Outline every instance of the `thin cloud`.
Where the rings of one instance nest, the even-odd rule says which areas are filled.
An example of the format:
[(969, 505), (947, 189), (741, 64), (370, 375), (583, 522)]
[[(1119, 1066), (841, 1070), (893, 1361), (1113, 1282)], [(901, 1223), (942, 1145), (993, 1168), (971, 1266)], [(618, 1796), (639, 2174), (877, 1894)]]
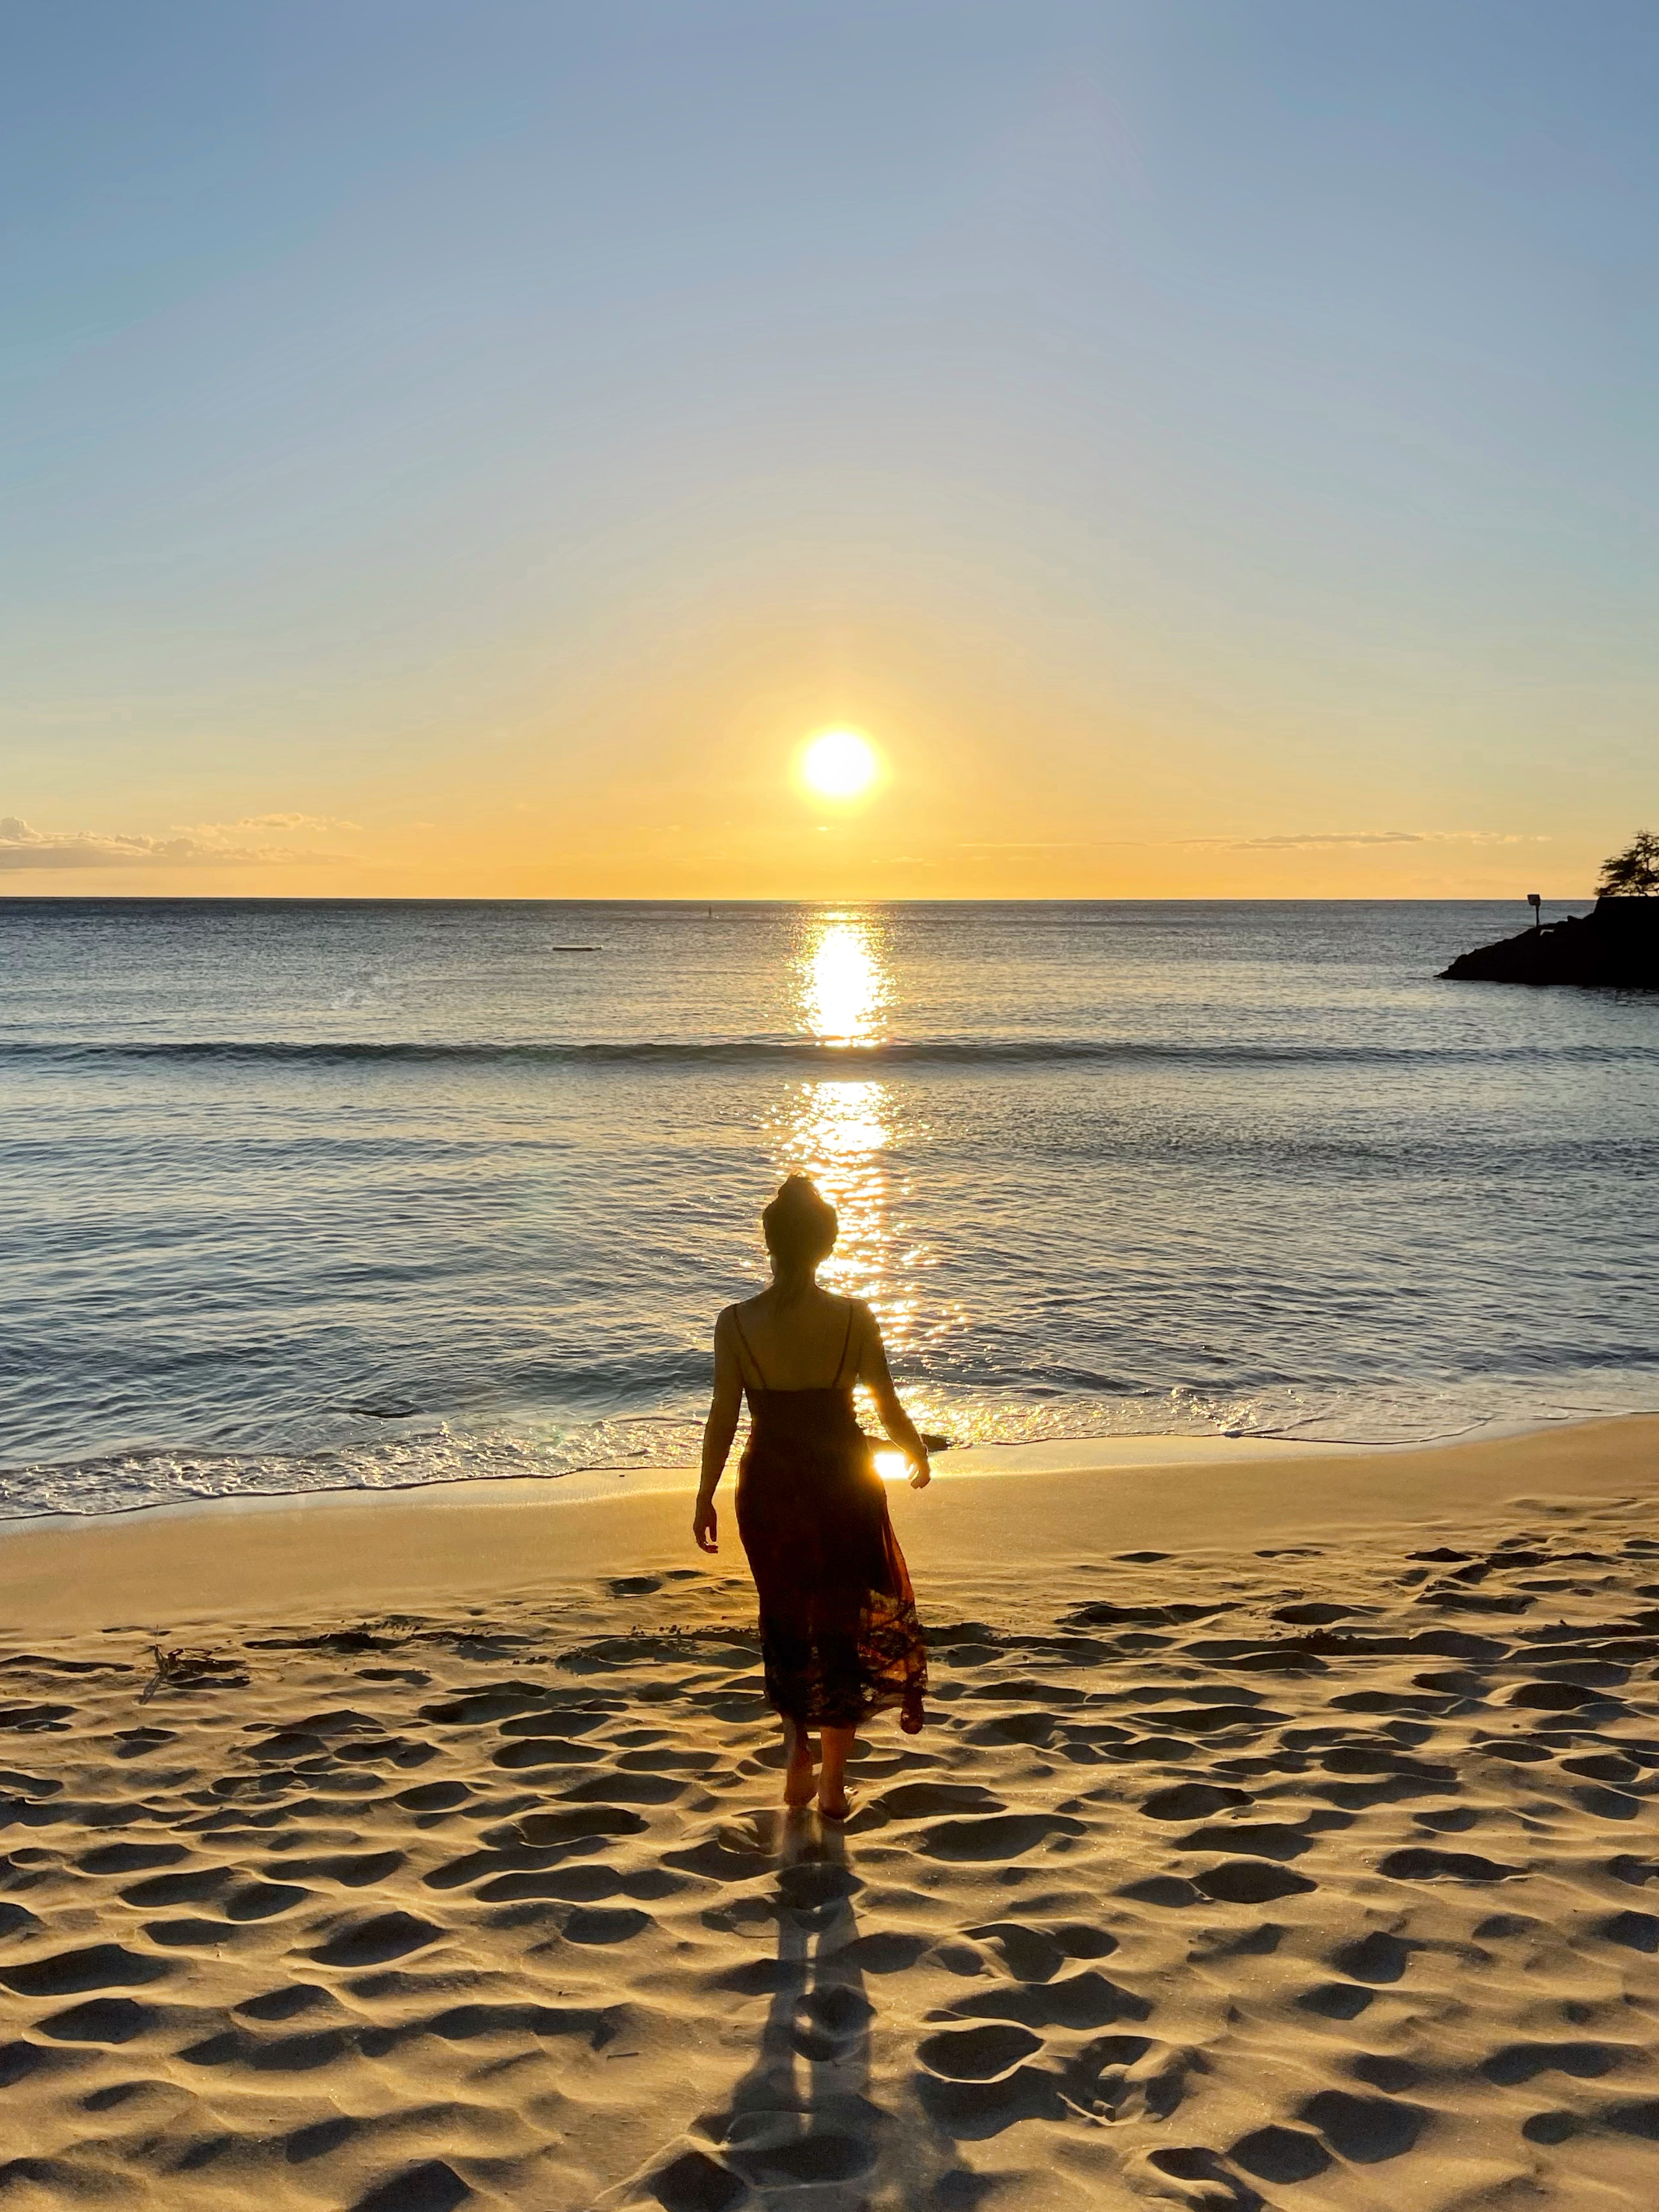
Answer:
[(232, 824), (203, 824), (163, 837), (78, 830), (68, 831), (39, 830), (17, 817), (0, 817), (0, 872), (102, 870), (115, 868), (269, 866), (339, 860), (345, 856), (282, 844), (240, 842), (237, 833), (262, 827), (299, 828), (310, 831), (353, 826), (311, 817), (288, 815), (250, 818)]
[(1546, 838), (1514, 833), (1474, 831), (1411, 832), (1401, 830), (1370, 831), (1282, 833), (1247, 838), (1212, 837), (1182, 840), (1182, 844), (1232, 850), (1284, 850), (1352, 847), (1370, 848), (1426, 844), (1509, 845), (1549, 841)]
[(226, 837), (252, 830), (273, 830), (310, 834), (327, 834), (359, 831), (361, 825), (344, 819), (292, 811), (269, 813), (241, 817), (231, 823), (175, 825), (179, 833), (204, 838)]
[(1268, 834), (1254, 837), (1212, 836), (1165, 840), (1103, 840), (979, 841), (963, 844), (958, 849), (967, 852), (1048, 853), (1196, 848), (1237, 851), (1279, 851), (1337, 848), (1379, 848), (1431, 844), (1508, 845), (1548, 842), (1548, 838), (1511, 833), (1475, 831), (1416, 832), (1392, 830)]
[(1222, 842), (1235, 849), (1295, 849), (1335, 847), (1381, 847), (1428, 842), (1424, 834), (1400, 831), (1375, 832), (1342, 832), (1270, 835), (1245, 840), (1191, 841), (1200, 842)]

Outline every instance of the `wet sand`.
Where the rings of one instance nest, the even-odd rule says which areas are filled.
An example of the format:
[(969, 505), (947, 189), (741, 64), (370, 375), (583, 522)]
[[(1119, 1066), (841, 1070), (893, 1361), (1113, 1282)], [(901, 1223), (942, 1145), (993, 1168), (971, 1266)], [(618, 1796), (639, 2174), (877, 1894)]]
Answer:
[(1155, 1459), (1133, 1469), (951, 1477), (893, 1502), (934, 1645), (931, 1727), (917, 1740), (879, 1723), (854, 1763), (858, 1808), (844, 1832), (783, 1815), (740, 1550), (699, 1558), (681, 1490), (577, 1502), (529, 1487), (160, 1514), (0, 1535), (0, 2197), (27, 2212), (94, 2203), (179, 2212), (666, 2206), (669, 2212), (1127, 2206), (1629, 2209), (1659, 2200), (1658, 1419), (1640, 1418), (1420, 1453)]

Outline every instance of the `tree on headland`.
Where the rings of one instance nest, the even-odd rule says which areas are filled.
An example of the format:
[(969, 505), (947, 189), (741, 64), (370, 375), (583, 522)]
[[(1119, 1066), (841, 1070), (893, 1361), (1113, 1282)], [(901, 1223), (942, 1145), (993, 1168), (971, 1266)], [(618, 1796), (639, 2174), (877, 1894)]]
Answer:
[(1650, 831), (1638, 832), (1626, 848), (1607, 859), (1604, 863), (1597, 886), (1598, 896), (1659, 897), (1659, 836)]

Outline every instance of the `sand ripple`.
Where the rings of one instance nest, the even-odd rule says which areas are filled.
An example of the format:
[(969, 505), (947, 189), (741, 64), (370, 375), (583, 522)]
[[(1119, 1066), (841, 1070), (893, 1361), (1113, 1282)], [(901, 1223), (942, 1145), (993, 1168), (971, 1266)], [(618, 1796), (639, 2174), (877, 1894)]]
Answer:
[(106, 2204), (155, 2212), (315, 2207), (368, 2212), (911, 2209), (1040, 2212), (1111, 2204), (1432, 2212), (1541, 2203), (1595, 2212), (1659, 2203), (1659, 1547), (1636, 1500), (1595, 1507), (1533, 1500), (1485, 1528), (1378, 1530), (1338, 1547), (1073, 1560), (1053, 1573), (1040, 1606), (996, 1571), (928, 1596), (936, 1622), (933, 1725), (919, 1741), (878, 1731), (857, 1759), (857, 1809), (843, 1834), (784, 1816), (744, 1584), (694, 1567), (370, 1622), (191, 1625), (204, 1660), (150, 1689), (154, 1623), (0, 1653), (0, 2082), (6, 2089), (0, 2200), (8, 2212)]

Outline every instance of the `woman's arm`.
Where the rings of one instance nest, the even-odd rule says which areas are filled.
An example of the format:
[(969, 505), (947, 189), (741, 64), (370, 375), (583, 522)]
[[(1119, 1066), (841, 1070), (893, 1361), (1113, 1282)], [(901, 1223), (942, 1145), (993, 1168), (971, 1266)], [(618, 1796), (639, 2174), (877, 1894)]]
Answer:
[(902, 1407), (891, 1378), (878, 1324), (867, 1305), (855, 1301), (860, 1350), (857, 1374), (870, 1388), (888, 1437), (897, 1446), (912, 1465), (910, 1486), (919, 1489), (927, 1486), (932, 1479), (927, 1449)]
[(742, 1401), (742, 1376), (737, 1356), (730, 1311), (726, 1309), (718, 1316), (714, 1334), (714, 1374), (710, 1408), (704, 1425), (702, 1449), (702, 1473), (693, 1524), (694, 1538), (701, 1549), (711, 1553), (718, 1551), (718, 1525), (714, 1498), (723, 1473), (738, 1423)]

